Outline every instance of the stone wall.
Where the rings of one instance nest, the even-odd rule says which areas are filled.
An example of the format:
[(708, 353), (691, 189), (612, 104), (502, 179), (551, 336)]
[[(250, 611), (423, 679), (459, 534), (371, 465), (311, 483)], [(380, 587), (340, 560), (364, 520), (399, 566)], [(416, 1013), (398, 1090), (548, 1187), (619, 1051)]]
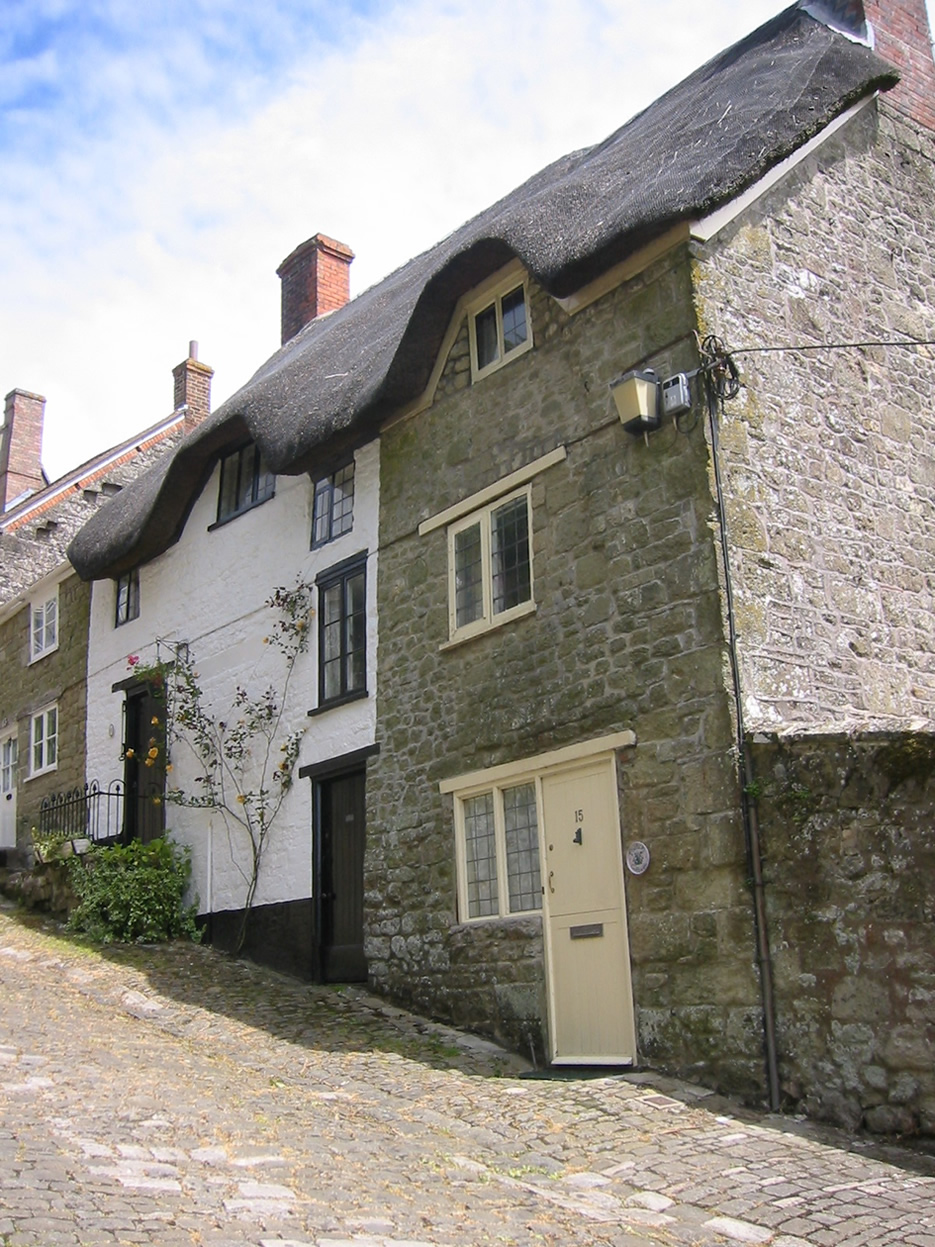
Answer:
[(827, 737), (758, 743), (754, 748), (764, 849), (769, 931), (774, 962), (780, 1071), (784, 1095), (812, 1115), (884, 1132), (935, 1133), (935, 837), (931, 813), (935, 799), (935, 736), (903, 734), (857, 738)]
[(931, 643), (935, 550), (935, 348), (872, 347), (764, 352), (763, 347), (935, 339), (935, 137), (913, 129), (882, 103), (869, 105), (706, 247), (696, 247), (694, 275), (700, 325), (722, 336), (740, 368), (745, 389), (724, 411), (721, 440), (747, 726), (754, 729), (893, 727), (916, 719), (931, 722), (935, 691), (935, 652)]
[[(29, 849), (31, 827), (37, 825), (41, 801), (48, 795), (85, 784), (86, 705), (86, 669), (90, 588), (71, 573), (60, 582), (58, 593), (58, 649), (29, 664), (29, 610), (26, 606), (0, 623), (0, 668), (4, 675), (0, 692), (0, 735), (16, 724), (18, 743), (18, 780), (16, 800), (17, 849), (20, 857)], [(56, 768), (30, 779), (30, 716), (53, 703), (58, 705), (58, 762)]]
[[(629, 368), (652, 365), (663, 375), (694, 364), (689, 261), (684, 247), (669, 253), (637, 278), (570, 318), (531, 284), (535, 349), (471, 386), (465, 325), (461, 327), (430, 409), (383, 431), (381, 456), (380, 676), (376, 733), (382, 752), (368, 771), (367, 952), (373, 985), (424, 1010), (500, 1037), (524, 1052), (547, 1049), (542, 932), (538, 917), (464, 923), (457, 911), (452, 800), (439, 796), (439, 780), (629, 728), (639, 741), (618, 769), (623, 837), (647, 842), (653, 861), (646, 875), (625, 881), (641, 1059), (750, 1093), (762, 1088), (760, 1043), (749, 1038), (758, 1020), (758, 996), (728, 712), (722, 681), (722, 638), (702, 428), (682, 437), (672, 426), (648, 441), (625, 434), (614, 410), (608, 383)], [(564, 444), (568, 456), (532, 481), (534, 614), (451, 648), (448, 642), (447, 536), (444, 526), (419, 537), (418, 523)]]

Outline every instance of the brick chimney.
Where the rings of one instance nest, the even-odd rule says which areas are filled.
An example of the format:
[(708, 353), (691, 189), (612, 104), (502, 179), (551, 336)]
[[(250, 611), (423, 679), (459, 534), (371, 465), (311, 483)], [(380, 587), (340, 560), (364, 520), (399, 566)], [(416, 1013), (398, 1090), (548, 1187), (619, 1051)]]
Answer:
[(198, 342), (193, 340), (189, 344), (188, 358), (173, 369), (174, 387), (174, 411), (178, 411), (185, 406), (184, 432), (187, 434), (210, 413), (210, 388), (214, 370), (198, 361)]
[(24, 493), (32, 493), (43, 488), (46, 483), (41, 465), (41, 450), (45, 397), (20, 389), (14, 389), (5, 396), (4, 424), (0, 432), (0, 513)]
[(871, 45), (880, 56), (896, 67), (902, 77), (900, 83), (886, 94), (885, 99), (896, 108), (928, 128), (935, 128), (935, 63), (933, 59), (932, 41), (925, 0), (800, 0), (801, 6), (817, 19)]
[(277, 273), (281, 280), (281, 340), (284, 345), (310, 321), (328, 312), (340, 309), (349, 299), (349, 268), (355, 254), (345, 245), (319, 233), (296, 248), (279, 266)]

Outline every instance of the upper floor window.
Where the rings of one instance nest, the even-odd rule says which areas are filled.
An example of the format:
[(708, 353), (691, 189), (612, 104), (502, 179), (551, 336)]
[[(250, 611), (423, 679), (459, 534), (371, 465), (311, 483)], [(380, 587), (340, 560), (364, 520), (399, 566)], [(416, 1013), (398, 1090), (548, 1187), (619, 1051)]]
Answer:
[(506, 498), (502, 498), (449, 526), (449, 607), (451, 640), (462, 639), (528, 612), (532, 607), (532, 570), (530, 546), (531, 517), (530, 491), (527, 487)]
[(532, 338), (526, 284), (514, 275), (497, 289), (487, 295), (476, 305), (469, 318), (472, 374), (475, 381), (532, 347)]
[(331, 703), (366, 695), (366, 566), (364, 557), (355, 557), (321, 574), (317, 579), (319, 594), (319, 704)]
[(352, 530), (353, 520), (354, 484), (354, 463), (352, 462), (331, 475), (315, 482), (312, 531), (312, 547), (322, 545)]
[(119, 626), (139, 617), (140, 611), (140, 582), (138, 569), (134, 569), (118, 577), (116, 587), (115, 626)]
[(56, 768), (57, 764), (58, 738), (58, 729), (57, 706), (53, 705), (34, 715), (31, 721), (31, 742), (30, 775), (34, 776)]
[(256, 444), (251, 442), (223, 458), (221, 464), (217, 522), (220, 523), (232, 518), (272, 497), (275, 489), (275, 475), (269, 471)]
[(51, 594), (32, 602), (30, 608), (30, 661), (33, 661), (58, 648), (58, 589), (56, 588)]

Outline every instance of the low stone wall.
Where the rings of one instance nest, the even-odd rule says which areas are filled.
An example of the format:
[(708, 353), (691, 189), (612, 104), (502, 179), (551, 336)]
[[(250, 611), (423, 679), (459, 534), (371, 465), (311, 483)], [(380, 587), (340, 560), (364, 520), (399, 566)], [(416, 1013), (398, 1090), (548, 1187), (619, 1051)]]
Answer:
[(798, 1103), (809, 1115), (880, 1132), (935, 1134), (935, 737), (904, 734), (853, 739), (820, 737), (756, 744), (754, 753), (766, 877), (769, 932), (774, 964), (781, 1082), (788, 1103)]

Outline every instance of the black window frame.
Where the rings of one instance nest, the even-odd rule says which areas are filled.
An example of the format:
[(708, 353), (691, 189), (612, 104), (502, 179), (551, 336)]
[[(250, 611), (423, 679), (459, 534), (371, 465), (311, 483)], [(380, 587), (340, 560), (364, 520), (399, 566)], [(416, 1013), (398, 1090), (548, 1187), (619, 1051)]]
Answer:
[[(355, 461), (351, 459), (333, 472), (314, 481), (312, 513), (311, 548), (315, 549), (325, 545), (352, 530), (356, 472)], [(335, 509), (335, 484), (343, 477), (342, 485), (349, 483), (349, 490), (345, 487), (340, 498), (340, 511), (336, 518)], [(318, 535), (319, 527), (323, 531)]]
[(138, 618), (140, 614), (140, 580), (138, 568), (134, 568), (129, 571), (118, 576), (115, 581), (115, 618), (114, 626), (119, 627)]
[[(368, 696), (367, 683), (367, 591), (366, 572), (367, 554), (363, 552), (339, 563), (319, 574), (316, 578), (319, 599), (318, 620), (318, 709), (323, 710)], [(337, 657), (326, 658), (326, 631), (338, 623), (340, 648)], [(337, 621), (328, 618), (325, 596), (334, 588), (339, 588), (341, 612)], [(361, 644), (356, 647), (350, 647), (348, 623), (356, 614), (362, 619)], [(349, 609), (351, 582), (358, 578), (362, 581), (360, 587), (362, 610), (355, 612)], [(328, 670), (338, 663), (339, 681), (338, 691), (326, 696), (326, 689)], [(360, 654), (360, 679), (353, 682), (348, 678), (349, 660), (353, 654)]]
[[(251, 441), (220, 457), (220, 466), (217, 515), (215, 523), (209, 526), (209, 532), (273, 498), (275, 492), (275, 474), (270, 472), (264, 461), (261, 450), (255, 442)], [(227, 507), (231, 472), (235, 473), (232, 506)]]

